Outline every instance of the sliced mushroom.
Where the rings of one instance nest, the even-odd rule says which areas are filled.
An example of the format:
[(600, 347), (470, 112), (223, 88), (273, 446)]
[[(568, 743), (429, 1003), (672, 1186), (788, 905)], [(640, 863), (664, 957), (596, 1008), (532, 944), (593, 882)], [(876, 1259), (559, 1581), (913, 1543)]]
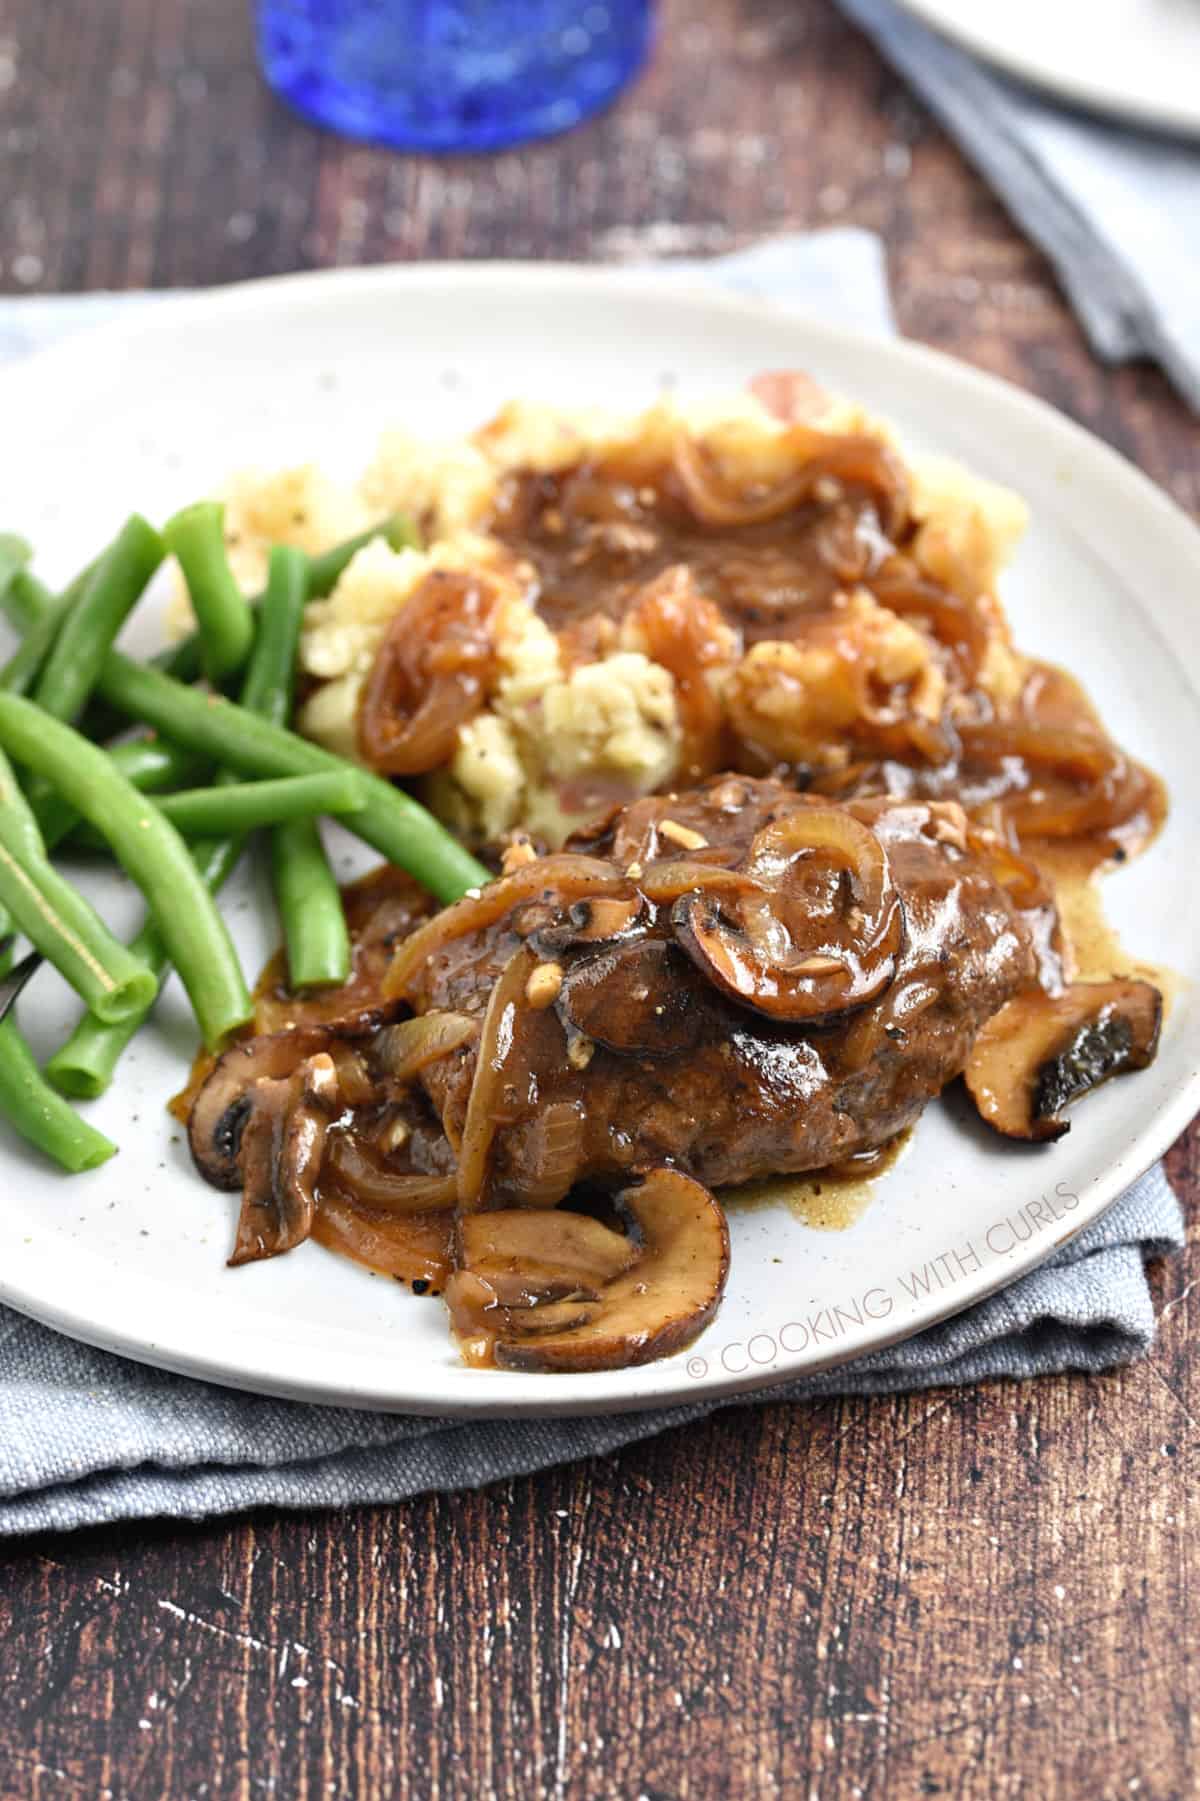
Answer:
[(985, 1024), (976, 1039), (965, 1072), (966, 1085), (984, 1121), (1006, 1136), (1040, 1142), (1058, 1140), (1070, 1127), (1060, 1115), (1066, 1107), (1113, 1075), (1148, 1066), (1156, 1052), (1162, 1016), (1162, 994), (1148, 982), (1118, 981), (1073, 984), (1057, 997), (1034, 991), (1011, 1000)]
[[(877, 1000), (894, 979), (904, 939), (904, 912), (884, 847), (872, 829), (843, 808), (813, 803), (769, 823), (756, 836), (741, 881), (714, 870), (705, 886), (676, 900), (671, 916), (678, 942), (713, 984), (734, 1000), (779, 1021), (826, 1025)], [(721, 881), (734, 883), (726, 893)]]
[(258, 1037), (232, 1047), (218, 1059), (196, 1096), (188, 1122), (189, 1145), (197, 1170), (212, 1186), (229, 1191), (243, 1187), (241, 1153), (243, 1136), (253, 1110), (256, 1085), (264, 1080), (277, 1081), (290, 1077), (306, 1060), (328, 1049), (332, 1039), (328, 1029), (320, 1026), (306, 1026)]
[(677, 940), (718, 989), (743, 1005), (781, 1022), (820, 1025), (840, 1023), (847, 1015), (877, 999), (894, 977), (899, 952), (889, 952), (871, 966), (852, 948), (795, 949), (784, 929), (773, 935), (769, 918), (761, 927), (758, 943), (747, 933), (743, 910), (733, 911), (707, 895), (695, 894), (682, 897), (671, 911)]
[(511, 1309), (502, 1305), (498, 1291), (488, 1279), (469, 1270), (455, 1269), (446, 1282), (444, 1294), (452, 1330), (464, 1362), (473, 1367), (492, 1367), (495, 1362), (494, 1351), (499, 1330), (510, 1331), (512, 1319), (518, 1319), (523, 1340), (575, 1330), (595, 1318), (598, 1303), (574, 1297), (558, 1300), (547, 1300)]
[(554, 1302), (546, 1302), (525, 1310), (519, 1315), (522, 1338), (536, 1337), (574, 1330), (596, 1318), (599, 1302), (580, 1297), (573, 1297)]
[(670, 943), (656, 938), (620, 946), (577, 960), (566, 973), (556, 1005), (560, 1017), (569, 1029), (619, 1054), (661, 1057), (680, 1054), (695, 1042), (698, 1019), (704, 996), (691, 968)]
[(638, 1258), (638, 1243), (589, 1216), (556, 1208), (535, 1210), (519, 1209), (494, 1210), (465, 1216), (459, 1222), (461, 1266), (489, 1284), (499, 1306), (526, 1309), (567, 1298), (592, 1300)]
[(310, 1236), (317, 1205), (317, 1186), (328, 1127), (338, 1105), (338, 1085), (333, 1063), (327, 1052), (308, 1058), (290, 1078), (258, 1080), (250, 1092), (251, 1112), (241, 1136), (240, 1158), (244, 1188), (235, 1247), (229, 1262), (233, 1267), (276, 1256), (296, 1247)]
[(603, 1289), (589, 1319), (561, 1332), (509, 1333), (496, 1339), (493, 1360), (502, 1367), (529, 1371), (582, 1372), (634, 1366), (677, 1351), (699, 1333), (716, 1313), (729, 1269), (729, 1238), (724, 1214), (711, 1192), (680, 1172), (660, 1167), (618, 1198), (642, 1242), (638, 1259)]
[(563, 914), (557, 914), (528, 934), (528, 941), (541, 957), (554, 958), (569, 950), (614, 943), (629, 938), (645, 921), (648, 911), (644, 896), (635, 894), (588, 897), (574, 901)]

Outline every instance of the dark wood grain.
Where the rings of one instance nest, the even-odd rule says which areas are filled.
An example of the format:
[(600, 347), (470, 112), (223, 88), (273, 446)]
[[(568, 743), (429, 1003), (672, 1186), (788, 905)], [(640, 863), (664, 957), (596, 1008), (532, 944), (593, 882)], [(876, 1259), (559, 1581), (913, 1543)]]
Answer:
[[(7, 1797), (710, 1797), (1016, 1797), (1168, 1801), (1196, 1794), (1195, 1542), (1190, 1479), (1200, 1472), (1200, 1368), (1192, 1350), (1200, 1261), (1195, 1251), (1158, 1274), (1161, 1340), (1151, 1359), (1120, 1375), (881, 1400), (735, 1410), (614, 1457), (467, 1494), (333, 1516), (273, 1516), (179, 1528), (141, 1525), (5, 1547), (0, 1564), (0, 1793)], [(621, 107), (563, 141), (485, 161), (404, 159), (321, 135), (287, 115), (256, 80), (244, 0), (0, 0), (1, 284), (14, 293), (212, 283), (303, 267), (432, 256), (628, 257), (729, 248), (774, 229), (854, 222), (884, 234), (902, 328), (1043, 394), (1133, 457), (1190, 509), (1200, 508), (1200, 453), (1195, 425), (1152, 369), (1107, 372), (1091, 360), (1044, 263), (867, 46), (823, 0), (670, 0), (655, 64)], [(1170, 1175), (1188, 1200), (1200, 1193), (1200, 1138), (1194, 1130), (1171, 1153)]]

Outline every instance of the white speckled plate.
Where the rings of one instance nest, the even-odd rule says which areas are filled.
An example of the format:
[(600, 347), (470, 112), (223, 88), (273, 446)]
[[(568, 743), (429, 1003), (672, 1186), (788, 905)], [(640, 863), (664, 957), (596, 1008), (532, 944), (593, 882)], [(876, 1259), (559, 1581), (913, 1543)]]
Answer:
[(1059, 0), (1058, 4), (1034, 0), (900, 0), (926, 22), (1006, 72), (1079, 105), (1162, 130), (1200, 136), (1200, 9), (1195, 0)]
[[(1089, 1099), (1061, 1144), (1038, 1149), (1007, 1145), (939, 1102), (921, 1123), (909, 1154), (880, 1182), (872, 1205), (850, 1230), (818, 1233), (779, 1207), (735, 1214), (732, 1274), (720, 1317), (691, 1351), (640, 1370), (562, 1378), (464, 1370), (448, 1340), (443, 1309), (311, 1246), (275, 1262), (227, 1271), (235, 1203), (198, 1180), (163, 1103), (184, 1077), (194, 1040), (180, 993), (169, 991), (156, 1025), (136, 1039), (113, 1090), (89, 1111), (122, 1152), (99, 1172), (64, 1180), (6, 1134), (0, 1136), (0, 1298), (66, 1332), (138, 1359), (247, 1388), (318, 1401), (438, 1413), (595, 1411), (636, 1408), (780, 1380), (905, 1337), (1013, 1279), (1096, 1216), (1172, 1142), (1200, 1103), (1200, 943), (1181, 876), (1200, 868), (1200, 634), (1195, 630), (1200, 534), (1144, 477), (1078, 428), (1027, 396), (920, 347), (867, 338), (762, 305), (613, 273), (544, 267), (444, 266), (301, 277), (208, 294), (117, 323), (2, 375), (4, 520), (44, 546), (46, 575), (64, 579), (134, 506), (156, 517), (210, 487), (234, 464), (319, 457), (336, 467), (364, 462), (381, 427), (401, 419), (437, 433), (466, 429), (511, 394), (639, 406), (669, 381), (702, 393), (733, 390), (761, 367), (800, 366), (897, 420), (915, 443), (943, 448), (1026, 494), (1035, 522), (1005, 590), (1021, 643), (1083, 675), (1122, 742), (1168, 777), (1174, 805), (1161, 842), (1109, 883), (1110, 906), (1132, 952), (1172, 965), (1184, 978), (1155, 1067)], [(52, 972), (39, 977), (22, 1012), (29, 1035), (47, 1051), (73, 1014), (70, 997)], [(249, 970), (271, 949), (262, 894), (248, 878), (227, 904)], [(118, 924), (135, 916), (134, 896), (111, 881), (102, 895)]]

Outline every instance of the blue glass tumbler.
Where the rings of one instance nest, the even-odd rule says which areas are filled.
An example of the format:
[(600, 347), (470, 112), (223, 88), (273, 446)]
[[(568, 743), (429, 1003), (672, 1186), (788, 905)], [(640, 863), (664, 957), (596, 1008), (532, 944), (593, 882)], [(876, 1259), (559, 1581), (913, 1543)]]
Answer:
[(404, 150), (485, 151), (566, 130), (610, 102), (641, 66), (651, 39), (651, 0), (256, 0), (259, 55), (268, 84), (308, 119), (352, 136), (382, 141)]

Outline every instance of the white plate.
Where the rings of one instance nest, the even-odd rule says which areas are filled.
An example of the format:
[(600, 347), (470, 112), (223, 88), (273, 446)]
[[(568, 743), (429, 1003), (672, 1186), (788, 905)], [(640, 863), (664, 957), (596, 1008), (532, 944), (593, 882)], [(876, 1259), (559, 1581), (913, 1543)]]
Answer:
[[(1021, 643), (1082, 673), (1120, 740), (1169, 779), (1173, 805), (1166, 833), (1151, 853), (1108, 883), (1109, 903), (1132, 951), (1167, 962), (1195, 982), (1200, 946), (1180, 878), (1200, 864), (1200, 636), (1194, 626), (1200, 535), (1140, 474), (1065, 419), (1013, 389), (920, 347), (868, 338), (767, 306), (611, 272), (478, 264), (306, 276), (217, 292), (152, 311), (50, 352), (2, 376), (4, 517), (44, 547), (47, 576), (64, 579), (135, 505), (155, 518), (213, 485), (233, 464), (319, 457), (337, 467), (364, 462), (381, 427), (401, 419), (430, 432), (466, 430), (511, 394), (638, 407), (669, 381), (699, 393), (730, 392), (762, 367), (801, 366), (899, 421), (914, 442), (941, 447), (1027, 494), (1035, 522), (1006, 590)], [(568, 1378), (467, 1371), (456, 1359), (442, 1309), (311, 1245), (275, 1262), (226, 1271), (235, 1204), (197, 1179), (162, 1103), (183, 1078), (194, 1038), (178, 991), (127, 1055), (118, 1084), (89, 1113), (123, 1148), (103, 1170), (68, 1181), (5, 1135), (0, 1141), (0, 1298), (80, 1338), (149, 1362), (246, 1388), (329, 1402), (436, 1413), (597, 1411), (633, 1408), (753, 1387), (848, 1358), (915, 1332), (1013, 1279), (1098, 1214), (1179, 1135), (1200, 1102), (1200, 1007), (1190, 986), (1177, 999), (1156, 1065), (1090, 1098), (1061, 1144), (1032, 1150), (995, 1139), (938, 1102), (858, 1225), (841, 1233), (812, 1231), (782, 1208), (734, 1214), (732, 1275), (719, 1319), (690, 1351), (646, 1368)], [(22, 1017), (39, 1048), (57, 1042), (73, 1008), (52, 972), (38, 978)], [(263, 895), (247, 882), (228, 907), (249, 970), (269, 950)], [(133, 895), (108, 888), (104, 899), (121, 923), (134, 915)]]
[(1075, 103), (1161, 130), (1200, 135), (1200, 9), (1195, 0), (1040, 0), (903, 0), (901, 4), (931, 25), (1009, 73)]

